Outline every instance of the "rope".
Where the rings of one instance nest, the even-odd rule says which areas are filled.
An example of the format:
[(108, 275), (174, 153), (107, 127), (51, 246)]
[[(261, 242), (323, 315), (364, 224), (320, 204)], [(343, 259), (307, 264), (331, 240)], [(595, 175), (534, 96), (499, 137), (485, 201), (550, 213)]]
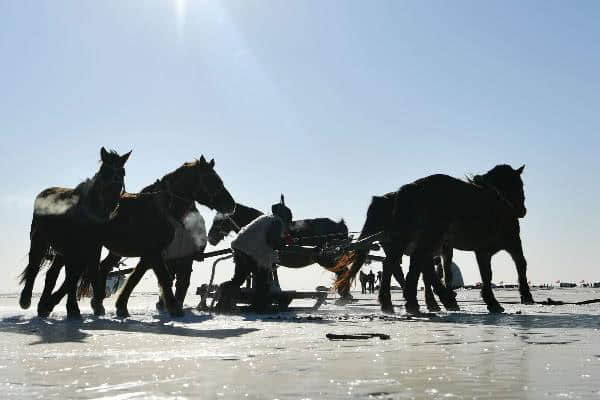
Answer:
[(236, 233), (240, 231), (241, 229), (241, 228), (234, 220), (230, 215), (225, 215), (225, 216), (234, 227), (236, 231)]

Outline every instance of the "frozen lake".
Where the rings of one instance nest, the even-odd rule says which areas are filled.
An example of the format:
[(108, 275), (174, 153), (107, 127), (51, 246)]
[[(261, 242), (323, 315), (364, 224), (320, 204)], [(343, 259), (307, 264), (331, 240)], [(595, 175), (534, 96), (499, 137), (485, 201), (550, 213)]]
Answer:
[[(504, 315), (488, 315), (476, 291), (459, 291), (459, 301), (463, 311), (412, 318), (404, 316), (400, 292), (394, 294), (398, 314), (390, 317), (380, 314), (375, 295), (357, 295), (361, 300), (352, 306), (340, 307), (330, 304), (311, 314), (284, 314), (260, 316), (217, 316), (190, 310), (182, 319), (172, 320), (154, 310), (155, 296), (139, 295), (132, 297), (129, 308), (133, 318), (123, 321), (114, 318), (113, 298), (106, 301), (108, 316), (101, 318), (92, 317), (88, 299), (83, 304), (84, 321), (78, 322), (66, 321), (63, 304), (47, 321), (35, 317), (35, 304), (26, 312), (19, 309), (17, 296), (0, 296), (0, 382), (4, 399), (27, 398), (109, 398), (113, 399), (162, 398), (338, 399), (389, 398), (581, 398), (600, 397), (600, 303), (581, 306), (525, 306), (507, 303)], [(592, 289), (533, 291), (536, 301), (551, 297), (556, 300), (575, 301), (600, 297), (600, 291)], [(391, 339), (331, 341), (324, 336), (328, 333), (359, 333), (364, 332), (390, 334)], [(518, 301), (518, 291), (495, 290), (500, 302)], [(188, 295), (187, 305), (195, 305), (198, 296)]]

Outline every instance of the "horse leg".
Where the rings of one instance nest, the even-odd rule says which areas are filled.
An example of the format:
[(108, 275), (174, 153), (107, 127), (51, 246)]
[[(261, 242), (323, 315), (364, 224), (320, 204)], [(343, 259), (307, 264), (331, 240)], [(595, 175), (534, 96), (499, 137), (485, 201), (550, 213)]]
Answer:
[(378, 295), (378, 299), (383, 313), (392, 314), (394, 313), (394, 309), (393, 304), (391, 300), (391, 281), (393, 265), (392, 262), (387, 262), (387, 256), (383, 263), (383, 268), (381, 278), (380, 287)]
[(444, 277), (444, 283), (447, 288), (452, 289), (453, 279), (452, 268), (453, 252), (453, 248), (446, 245), (444, 245), (442, 249), (442, 262)]
[(442, 283), (439, 277), (435, 271), (432, 258), (429, 263), (424, 263), (422, 267), (425, 288), (429, 287), (433, 287), (433, 292), (438, 295), (444, 306), (448, 310), (457, 311), (460, 309), (456, 301), (456, 294), (445, 286)]
[[(395, 270), (399, 268), (401, 262), (402, 252), (399, 248), (399, 245), (395, 243), (382, 243), (382, 247), (386, 256), (382, 263), (382, 274), (378, 296), (378, 300), (380, 303), (382, 312), (392, 314), (395, 312), (391, 298), (391, 278), (393, 274), (398, 280), (398, 271)], [(400, 267), (399, 272), (402, 277), (402, 281), (405, 281)]]
[(403, 293), (405, 300), (405, 308), (408, 314), (419, 314), (419, 305), (417, 299), (417, 289), (418, 279), (420, 274), (420, 270), (417, 261), (417, 255), (413, 254), (410, 258), (409, 270), (406, 276), (406, 280), (405, 285), (403, 289)]
[(535, 302), (530, 291), (526, 273), (527, 269), (527, 262), (524, 256), (521, 242), (519, 237), (517, 237), (513, 244), (507, 249), (516, 266), (518, 276), (521, 301), (522, 304), (535, 304)]
[(66, 268), (67, 274), (67, 278), (65, 282), (67, 295), (67, 302), (66, 306), (67, 312), (67, 318), (72, 319), (81, 319), (81, 314), (78, 305), (76, 293), (77, 291), (77, 284), (81, 275), (81, 274), (77, 267), (71, 264), (67, 264)]
[(152, 257), (152, 268), (158, 280), (161, 290), (161, 296), (163, 299), (166, 307), (172, 317), (180, 317), (184, 315), (182, 308), (178, 304), (172, 290), (172, 275), (167, 268), (162, 255), (159, 254)]
[(109, 253), (107, 257), (100, 263), (99, 269), (92, 282), (93, 292), (93, 296), (91, 301), (91, 305), (95, 315), (105, 315), (105, 309), (103, 305), (103, 301), (106, 296), (106, 281), (109, 273), (113, 268), (117, 266), (121, 258), (121, 257), (113, 253)]
[(39, 272), (43, 260), (49, 248), (49, 244), (45, 241), (39, 232), (37, 232), (32, 226), (30, 249), (28, 257), (28, 264), (21, 276), (21, 283), (25, 283), (21, 293), (19, 302), (22, 309), (27, 309), (30, 307), (31, 303), (32, 292), (36, 276)]
[[(167, 281), (170, 288), (172, 288), (175, 279), (176, 273), (179, 267), (178, 260), (170, 260), (165, 262), (169, 272), (169, 276)], [(159, 294), (157, 303), (155, 305), (156, 309), (160, 312), (165, 311), (165, 302), (162, 296), (162, 289), (159, 283)]]
[(490, 313), (502, 313), (504, 309), (497, 300), (494, 295), (492, 290), (491, 283), (492, 279), (491, 260), (492, 255), (489, 252), (477, 251), (476, 256), (480, 271), (482, 282), (481, 294), (484, 301), (485, 302)]
[(47, 270), (45, 279), (45, 283), (44, 288), (42, 294), (38, 303), (37, 310), (38, 316), (45, 318), (50, 314), (51, 310), (49, 306), (50, 298), (54, 289), (61, 269), (64, 265), (64, 258), (61, 254), (56, 254), (53, 261), (51, 267)]
[(145, 273), (148, 269), (148, 266), (144, 257), (138, 262), (132, 274), (128, 278), (115, 303), (117, 316), (121, 318), (125, 318), (129, 316), (127, 308), (127, 303), (132, 291), (139, 282)]
[(189, 287), (193, 264), (193, 259), (186, 259), (179, 262), (176, 269), (176, 278), (175, 289), (176, 287), (175, 298), (178, 305), (183, 308), (184, 301)]
[(438, 312), (442, 310), (441, 309), (435, 298), (432, 288), (432, 284), (425, 283), (425, 275), (423, 275), (424, 279), (425, 295), (425, 300), (427, 307), (428, 311), (434, 312)]
[(401, 263), (401, 256), (399, 259), (398, 265), (395, 269), (394, 267), (392, 271), (393, 276), (400, 286), (400, 287), (405, 288), (403, 287), (407, 284), (406, 283)]

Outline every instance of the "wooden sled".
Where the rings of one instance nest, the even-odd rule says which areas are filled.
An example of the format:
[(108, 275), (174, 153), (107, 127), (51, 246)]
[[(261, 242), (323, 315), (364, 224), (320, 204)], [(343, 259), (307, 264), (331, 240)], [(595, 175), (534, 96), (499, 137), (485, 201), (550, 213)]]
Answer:
[[(315, 291), (304, 291), (284, 290), (270, 293), (271, 302), (270, 307), (273, 312), (310, 312), (318, 310), (325, 302), (329, 292)], [(252, 303), (255, 293), (255, 288), (241, 288), (238, 296), (233, 299), (239, 312), (246, 312), (250, 311), (250, 304)], [(291, 302), (298, 299), (316, 299), (315, 305), (308, 307), (290, 307)], [(214, 299), (217, 294), (217, 290), (212, 290), (206, 293), (207, 286), (197, 288), (196, 294), (202, 296), (202, 298), (210, 298)], [(208, 310), (207, 306), (201, 302), (198, 306), (198, 309)]]

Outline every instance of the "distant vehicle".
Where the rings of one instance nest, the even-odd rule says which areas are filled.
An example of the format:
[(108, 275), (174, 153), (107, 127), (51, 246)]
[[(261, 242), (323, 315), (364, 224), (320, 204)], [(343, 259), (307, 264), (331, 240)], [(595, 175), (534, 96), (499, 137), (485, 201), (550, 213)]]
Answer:
[(568, 282), (560, 282), (560, 288), (572, 288), (577, 287), (577, 285), (576, 283)]

